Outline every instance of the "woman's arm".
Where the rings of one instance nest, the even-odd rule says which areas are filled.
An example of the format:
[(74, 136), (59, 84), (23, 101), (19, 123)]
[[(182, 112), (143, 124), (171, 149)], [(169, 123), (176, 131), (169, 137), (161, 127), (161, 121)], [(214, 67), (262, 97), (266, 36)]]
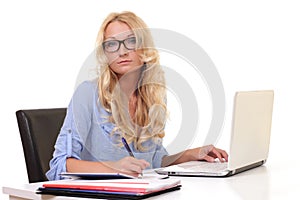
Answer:
[(162, 160), (162, 167), (165, 167), (170, 165), (179, 164), (185, 162), (191, 161), (204, 160), (210, 162), (216, 161), (214, 160), (217, 159), (222, 162), (227, 161), (228, 161), (228, 155), (225, 150), (219, 149), (217, 148), (212, 145), (207, 145), (209, 146), (205, 146), (187, 150), (174, 155), (164, 156)]
[(49, 180), (54, 180), (63, 179), (60, 175), (63, 172), (95, 172), (102, 173), (121, 172), (136, 176), (150, 164), (145, 161), (136, 159), (131, 157), (126, 157), (118, 161), (112, 161), (102, 162), (92, 161), (88, 159), (82, 160), (81, 154), (85, 144), (85, 140), (88, 136), (90, 128), (91, 128), (92, 116), (94, 112), (93, 108), (93, 103), (96, 98), (96, 86), (90, 82), (85, 82), (79, 85), (72, 98), (67, 110), (67, 114), (57, 139), (53, 156), (50, 162), (50, 168), (46, 175)]
[(114, 161), (100, 162), (90, 161), (80, 160), (73, 158), (68, 158), (66, 162), (67, 171), (70, 172), (80, 172), (99, 173), (103, 172), (106, 173), (112, 173), (116, 172), (129, 174), (130, 175), (137, 176), (142, 173), (142, 170), (149, 166), (149, 163), (144, 160), (139, 160), (135, 158), (131, 157), (126, 157), (118, 161), (112, 162)]

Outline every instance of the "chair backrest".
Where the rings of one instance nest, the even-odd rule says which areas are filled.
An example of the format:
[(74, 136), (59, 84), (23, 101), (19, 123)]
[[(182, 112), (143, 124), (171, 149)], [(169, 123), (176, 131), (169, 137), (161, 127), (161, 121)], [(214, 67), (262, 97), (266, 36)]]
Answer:
[(44, 181), (47, 181), (45, 174), (49, 169), (49, 161), (51, 160), (57, 136), (60, 130), (64, 120), (66, 113), (66, 108), (50, 108), (48, 109), (17, 110), (16, 115), (21, 138), (24, 153), (27, 172), (29, 183)]

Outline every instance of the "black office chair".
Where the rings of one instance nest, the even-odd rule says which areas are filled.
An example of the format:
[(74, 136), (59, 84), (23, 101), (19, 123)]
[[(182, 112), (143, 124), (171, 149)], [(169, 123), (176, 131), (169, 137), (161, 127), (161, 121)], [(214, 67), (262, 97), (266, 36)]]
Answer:
[(43, 109), (21, 110), (17, 110), (16, 115), (18, 124), (23, 148), (29, 183), (44, 181), (48, 180), (44, 174), (49, 170), (49, 161), (51, 160), (54, 149), (55, 142), (58, 134), (63, 123), (66, 113), (66, 108), (52, 108), (50, 109)]

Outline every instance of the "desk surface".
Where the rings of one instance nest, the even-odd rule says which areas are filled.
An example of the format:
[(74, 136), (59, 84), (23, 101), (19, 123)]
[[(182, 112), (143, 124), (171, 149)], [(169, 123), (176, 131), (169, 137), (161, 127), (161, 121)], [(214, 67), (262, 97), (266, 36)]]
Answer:
[[(218, 199), (226, 197), (226, 199), (261, 199), (265, 200), (270, 199), (296, 199), (300, 197), (300, 184), (298, 181), (300, 178), (299, 171), (300, 167), (299, 163), (294, 165), (290, 163), (289, 164), (288, 170), (283, 169), (283, 165), (266, 165), (226, 178), (179, 177), (182, 181), (182, 186), (181, 190), (176, 191), (149, 198), (149, 200), (156, 199), (197, 199), (201, 198)], [(7, 186), (3, 187), (3, 193), (9, 195), (10, 199), (41, 199), (45, 200), (80, 199), (78, 198), (64, 197), (60, 196), (44, 195), (43, 196), (35, 194), (35, 190), (43, 183), (26, 184), (18, 186)], [(79, 198), (83, 200), (87, 198)]]

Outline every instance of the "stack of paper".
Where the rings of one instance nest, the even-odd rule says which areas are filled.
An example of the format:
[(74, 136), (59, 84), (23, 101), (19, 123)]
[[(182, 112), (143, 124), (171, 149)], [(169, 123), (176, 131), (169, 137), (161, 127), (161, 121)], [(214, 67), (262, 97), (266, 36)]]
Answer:
[(124, 179), (102, 180), (72, 180), (54, 181), (45, 183), (42, 187), (38, 189), (37, 193), (42, 194), (49, 194), (67, 196), (85, 197), (102, 198), (109, 198), (132, 199), (140, 199), (155, 195), (180, 189), (181, 185), (179, 179), (167, 178), (169, 179)]

